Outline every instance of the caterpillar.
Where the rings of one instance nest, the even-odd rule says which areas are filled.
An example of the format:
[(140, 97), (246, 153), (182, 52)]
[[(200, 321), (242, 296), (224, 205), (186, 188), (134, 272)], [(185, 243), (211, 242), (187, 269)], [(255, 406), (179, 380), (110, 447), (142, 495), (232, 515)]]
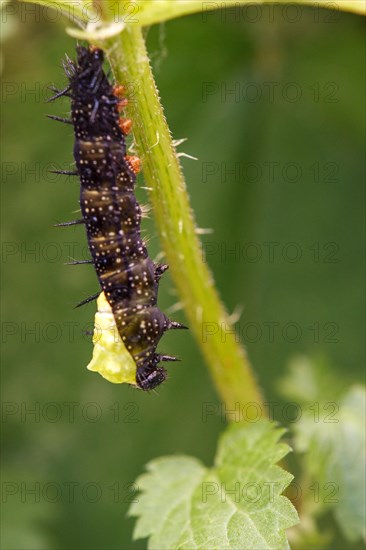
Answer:
[[(179, 360), (175, 357), (158, 353), (156, 349), (164, 331), (188, 327), (169, 319), (157, 306), (158, 288), (161, 275), (168, 269), (168, 265), (154, 263), (149, 257), (140, 229), (142, 212), (134, 193), (139, 159), (126, 155), (126, 136), (131, 128), (131, 121), (119, 115), (127, 103), (124, 87), (111, 85), (103, 68), (104, 52), (96, 47), (77, 46), (77, 58), (75, 62), (67, 56), (62, 64), (69, 83), (62, 91), (52, 86), (53, 95), (49, 102), (64, 96), (71, 98), (71, 120), (49, 115), (53, 119), (73, 125), (75, 137), (74, 147), (75, 171), (54, 171), (63, 174), (78, 176), (80, 180), (80, 197), (81, 219), (57, 225), (67, 226), (81, 224), (85, 226), (91, 260), (71, 263), (91, 263), (94, 267), (102, 291), (81, 302), (77, 307), (98, 298), (98, 309), (95, 326), (101, 327), (102, 337), (94, 332), (93, 341), (95, 345), (93, 359), (87, 368), (98, 371), (112, 382), (127, 382), (145, 391), (153, 390), (167, 378), (167, 372), (159, 362)], [(117, 338), (113, 336), (113, 329), (117, 329)], [(113, 323), (107, 328), (106, 321)]]

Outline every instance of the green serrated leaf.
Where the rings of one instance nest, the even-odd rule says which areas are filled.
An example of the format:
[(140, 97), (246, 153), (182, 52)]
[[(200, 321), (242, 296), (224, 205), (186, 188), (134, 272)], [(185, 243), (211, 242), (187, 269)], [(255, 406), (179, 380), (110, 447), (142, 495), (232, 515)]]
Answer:
[(203, 478), (205, 471), (204, 467), (194, 458), (182, 456), (175, 457), (162, 457), (150, 462), (147, 466), (148, 473), (144, 474), (138, 478), (137, 483), (142, 494), (138, 496), (138, 501), (132, 504), (128, 515), (139, 516), (134, 533), (134, 539), (145, 538), (151, 535), (160, 540), (162, 530), (164, 533), (166, 546), (160, 548), (169, 548), (180, 532), (181, 525), (189, 522), (189, 503), (196, 488)]
[(281, 494), (294, 477), (275, 464), (291, 450), (285, 443), (277, 443), (283, 432), (267, 421), (247, 426), (231, 425), (220, 440), (213, 469), (207, 469), (196, 459), (184, 456), (158, 458), (147, 465), (148, 472), (138, 478), (137, 483), (141, 492), (137, 502), (131, 506), (129, 514), (138, 517), (134, 534), (134, 539), (149, 537), (148, 549), (206, 549), (274, 549), (289, 548), (284, 531), (298, 522), (297, 514), (290, 501)]
[[(291, 395), (291, 387), (295, 390), (292, 395), (299, 399), (304, 405), (301, 418), (293, 427), (295, 438), (295, 449), (303, 454), (304, 472), (305, 478), (310, 480), (308, 484), (313, 492), (311, 496), (318, 505), (309, 506), (318, 517), (327, 510), (332, 511), (337, 522), (345, 537), (352, 542), (366, 537), (365, 527), (366, 523), (365, 500), (366, 485), (365, 480), (366, 449), (365, 426), (366, 394), (363, 386), (353, 386), (339, 399), (339, 385), (343, 382), (338, 380), (334, 385), (333, 401), (331, 399), (334, 375), (328, 367), (318, 362), (313, 363), (302, 360), (292, 363), (292, 372), (284, 385), (287, 397)], [(314, 402), (309, 407), (310, 401), (305, 399), (306, 389)], [(318, 387), (316, 392), (310, 389)]]

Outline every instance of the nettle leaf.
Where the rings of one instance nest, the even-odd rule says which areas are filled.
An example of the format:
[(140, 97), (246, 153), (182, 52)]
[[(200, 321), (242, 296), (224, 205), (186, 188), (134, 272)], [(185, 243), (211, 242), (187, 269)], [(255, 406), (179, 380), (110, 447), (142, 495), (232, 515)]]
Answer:
[[(302, 388), (308, 388), (309, 401), (302, 394), (302, 416), (293, 426), (295, 449), (303, 454), (304, 476), (312, 480), (310, 486), (312, 497), (318, 505), (312, 510), (318, 516), (328, 510), (332, 511), (337, 522), (345, 537), (352, 542), (366, 537), (365, 528), (366, 523), (365, 506), (365, 467), (366, 461), (365, 450), (366, 446), (365, 427), (366, 393), (364, 387), (357, 385), (353, 386), (339, 398), (339, 380), (337, 381), (333, 401), (331, 399), (332, 380), (330, 370), (319, 362), (312, 363), (302, 360), (292, 365), (292, 374), (285, 383), (287, 396), (291, 387), (297, 388), (297, 397), (300, 398), (299, 381), (303, 381)], [(310, 389), (315, 387), (317, 382), (319, 387), (325, 387), (323, 397), (321, 391), (314, 392)], [(307, 364), (306, 376), (303, 368)]]
[(163, 457), (152, 461), (147, 465), (148, 472), (139, 477), (136, 482), (141, 492), (137, 501), (130, 507), (129, 515), (138, 516), (134, 534), (135, 539), (149, 537), (148, 549), (236, 549), (240, 548), (262, 550), (288, 548), (285, 530), (298, 522), (298, 516), (292, 504), (282, 493), (294, 477), (275, 464), (291, 450), (286, 444), (277, 442), (284, 431), (267, 421), (246, 426), (231, 425), (220, 440), (213, 468), (206, 468), (196, 459), (186, 456)]

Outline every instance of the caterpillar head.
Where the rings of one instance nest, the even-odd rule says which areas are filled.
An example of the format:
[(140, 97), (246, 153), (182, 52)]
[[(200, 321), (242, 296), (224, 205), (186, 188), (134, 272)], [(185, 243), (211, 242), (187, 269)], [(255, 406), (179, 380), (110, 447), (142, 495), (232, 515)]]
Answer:
[(140, 366), (137, 366), (136, 375), (136, 386), (145, 391), (151, 391), (167, 379), (167, 371), (163, 367), (159, 367), (158, 365), (160, 361), (180, 361), (180, 359), (174, 356), (158, 353), (154, 353), (151, 359), (148, 357), (142, 360)]
[(138, 368), (136, 372), (136, 383), (139, 388), (145, 391), (149, 391), (154, 389), (167, 379), (167, 371), (162, 367), (157, 366), (160, 359), (159, 355), (155, 355), (155, 356), (149, 363)]

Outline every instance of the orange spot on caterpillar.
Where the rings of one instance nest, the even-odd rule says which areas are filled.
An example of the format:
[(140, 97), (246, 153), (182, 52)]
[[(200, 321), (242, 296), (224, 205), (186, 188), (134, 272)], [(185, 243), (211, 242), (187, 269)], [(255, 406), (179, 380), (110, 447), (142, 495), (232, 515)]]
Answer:
[(124, 96), (126, 92), (126, 87), (123, 85), (117, 85), (113, 86), (113, 92), (116, 97), (120, 98), (124, 97)]
[(124, 135), (128, 135), (130, 132), (132, 128), (132, 121), (131, 119), (127, 119), (121, 118), (119, 122), (120, 129), (121, 129)]
[(141, 160), (136, 156), (130, 156), (128, 154), (125, 158), (126, 160), (130, 165), (132, 169), (135, 174), (139, 173), (141, 169)]

